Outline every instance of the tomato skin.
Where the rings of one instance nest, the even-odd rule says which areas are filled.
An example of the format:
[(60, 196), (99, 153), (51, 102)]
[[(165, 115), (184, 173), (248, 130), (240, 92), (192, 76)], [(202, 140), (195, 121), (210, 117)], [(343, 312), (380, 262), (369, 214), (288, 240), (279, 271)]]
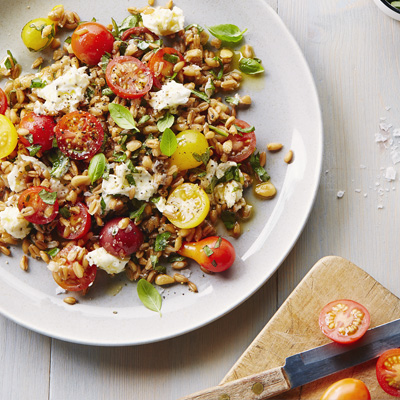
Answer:
[(400, 348), (386, 350), (378, 359), (376, 366), (376, 373), (379, 384), (383, 390), (391, 396), (400, 397), (400, 373), (399, 375), (400, 367)]
[[(234, 262), (236, 256), (234, 248), (228, 240), (217, 236), (210, 236), (198, 242), (188, 242), (184, 243), (178, 253), (180, 255), (194, 259), (198, 263), (204, 268), (213, 272), (222, 272), (230, 268)], [(204, 250), (205, 245), (212, 251), (212, 254), (208, 256)]]
[(40, 186), (35, 186), (27, 189), (22, 192), (19, 197), (18, 204), (18, 208), (20, 211), (24, 208), (28, 207), (32, 207), (34, 211), (34, 214), (23, 217), (28, 221), (32, 223), (41, 225), (49, 223), (55, 219), (58, 214), (59, 206), (57, 198), (53, 205), (47, 204), (40, 198), (39, 193), (43, 190), (52, 193), (48, 188)]
[(4, 115), (8, 107), (8, 102), (7, 97), (4, 91), (0, 87), (0, 114)]
[[(151, 72), (146, 65), (136, 58), (131, 56), (122, 56), (120, 57), (115, 57), (108, 63), (106, 71), (106, 81), (111, 90), (117, 95), (123, 98), (131, 98), (129, 99), (139, 98), (145, 95), (152, 88), (153, 82), (153, 78)], [(123, 66), (124, 70), (120, 71)]]
[(0, 114), (0, 159), (7, 156), (12, 153), (17, 145), (18, 141), (18, 135), (14, 125), (12, 123), (6, 116)]
[(147, 34), (151, 35), (154, 39), (155, 40), (159, 40), (159, 36), (149, 30), (148, 28), (144, 27), (132, 27), (124, 32), (121, 36), (121, 40), (124, 41), (131, 39), (131, 37), (136, 38), (138, 37), (143, 38), (145, 34)]
[(111, 32), (104, 26), (96, 22), (87, 22), (78, 26), (72, 34), (71, 43), (72, 49), (77, 58), (84, 63), (92, 66), (97, 64), (101, 61), (101, 57), (106, 53), (111, 53), (113, 49), (114, 38)]
[[(21, 33), (21, 37), (23, 41), (27, 48), (31, 51), (40, 51), (49, 46), (53, 40), (56, 30), (54, 21), (53, 21), (48, 18), (38, 18), (28, 22), (24, 27)], [(46, 37), (42, 38), (42, 31), (39, 29), (48, 25), (52, 25), (52, 30), (50, 34)]]
[(99, 238), (99, 244), (109, 253), (117, 257), (125, 258), (138, 251), (144, 240), (142, 231), (135, 225), (133, 221), (129, 221), (128, 226), (124, 229), (120, 229), (118, 224), (124, 218), (114, 218), (105, 224), (105, 225), (101, 230)]
[(89, 231), (91, 227), (91, 217), (87, 207), (83, 203), (79, 202), (75, 204), (75, 207), (79, 207), (79, 213), (75, 214), (71, 213), (71, 216), (67, 219), (70, 225), (68, 231), (61, 221), (58, 224), (57, 228), (58, 232), (64, 239), (71, 240), (76, 240), (81, 238), (86, 235)]
[(102, 126), (98, 119), (87, 111), (74, 111), (63, 116), (58, 122), (55, 128), (55, 132), (59, 149), (66, 155), (72, 159), (77, 160), (83, 160), (92, 158), (100, 149), (104, 138), (104, 131)]
[(28, 130), (32, 137), (32, 143), (29, 142), (24, 136), (20, 136), (19, 139), (22, 144), (27, 147), (31, 146), (33, 144), (40, 145), (43, 152), (52, 148), (53, 139), (55, 134), (54, 133), (54, 129), (56, 125), (54, 118), (44, 115), (38, 115), (33, 112), (30, 112), (24, 116), (21, 121), (19, 127)]
[(336, 382), (329, 386), (322, 396), (320, 400), (371, 400), (371, 396), (369, 391), (366, 385), (361, 381), (356, 379), (350, 378), (346, 378)]
[[(369, 327), (370, 323), (370, 315), (367, 309), (363, 306), (355, 301), (342, 299), (331, 302), (322, 309), (319, 318), (319, 325), (322, 332), (329, 338), (337, 343), (346, 344), (352, 343), (360, 339), (365, 334)], [(349, 326), (354, 330), (347, 330)], [(329, 327), (328, 325), (332, 324), (335, 326)]]
[[(227, 140), (231, 140), (233, 144), (233, 149), (228, 158), (230, 160), (238, 163), (243, 161), (249, 157), (254, 151), (256, 147), (256, 137), (254, 131), (250, 131), (252, 132), (244, 133), (239, 132), (235, 135), (230, 134), (227, 138)], [(247, 122), (237, 119), (233, 123), (238, 126), (242, 129), (247, 129), (251, 127)]]

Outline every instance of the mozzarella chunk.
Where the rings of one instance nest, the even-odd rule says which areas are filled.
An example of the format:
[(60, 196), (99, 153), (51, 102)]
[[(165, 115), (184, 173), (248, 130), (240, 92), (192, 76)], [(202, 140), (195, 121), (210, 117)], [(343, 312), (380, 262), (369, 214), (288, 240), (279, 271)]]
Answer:
[(232, 180), (232, 181), (225, 183), (218, 184), (215, 188), (214, 193), (215, 200), (220, 204), (226, 204), (228, 208), (232, 207), (242, 198), (243, 192), (243, 186), (239, 182)]
[(6, 232), (12, 236), (17, 239), (23, 239), (29, 234), (31, 229), (28, 221), (24, 218), (20, 212), (17, 207), (11, 206), (13, 207), (6, 207), (5, 210), (0, 212), (0, 228), (3, 228)]
[(38, 101), (35, 103), (34, 110), (35, 114), (45, 114), (54, 115), (61, 111), (66, 113), (76, 111), (79, 104), (85, 99), (84, 95), (89, 84), (89, 76), (85, 73), (86, 67), (82, 67), (78, 69), (75, 67), (69, 67), (64, 74), (42, 88), (33, 89), (33, 92), (39, 97), (45, 100), (44, 104)]
[(99, 268), (105, 270), (109, 274), (117, 274), (123, 271), (125, 267), (129, 260), (129, 258), (121, 259), (109, 253), (102, 247), (99, 248), (88, 253), (86, 256), (90, 266), (95, 265)]
[(148, 103), (156, 110), (159, 111), (163, 109), (170, 109), (171, 113), (176, 113), (178, 105), (183, 105), (187, 103), (192, 92), (183, 85), (172, 80), (162, 86), (161, 90), (157, 92), (151, 93), (152, 96)]
[(218, 164), (216, 161), (210, 159), (206, 167), (206, 174), (205, 176), (200, 178), (201, 184), (200, 182), (200, 186), (204, 189), (205, 189), (211, 184), (212, 180), (212, 179), (215, 175), (217, 170)]
[(184, 29), (184, 19), (183, 10), (175, 6), (171, 9), (160, 7), (156, 7), (152, 13), (148, 14), (141, 14), (144, 26), (154, 33), (158, 35), (163, 35), (163, 36), (172, 34)]

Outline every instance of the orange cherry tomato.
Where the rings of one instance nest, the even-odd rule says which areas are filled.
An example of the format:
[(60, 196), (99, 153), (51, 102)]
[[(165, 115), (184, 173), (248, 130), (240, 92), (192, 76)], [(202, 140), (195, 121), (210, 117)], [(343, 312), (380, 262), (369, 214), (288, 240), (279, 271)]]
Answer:
[(331, 385), (324, 393), (320, 400), (371, 400), (371, 396), (369, 391), (366, 385), (361, 381), (357, 379), (350, 378), (346, 378), (338, 381)]
[(8, 102), (7, 97), (4, 91), (0, 88), (0, 114), (4, 115), (8, 107)]
[(391, 395), (396, 397), (400, 397), (400, 348), (386, 350), (379, 358), (376, 365), (376, 373), (378, 381), (382, 389), (387, 393)]

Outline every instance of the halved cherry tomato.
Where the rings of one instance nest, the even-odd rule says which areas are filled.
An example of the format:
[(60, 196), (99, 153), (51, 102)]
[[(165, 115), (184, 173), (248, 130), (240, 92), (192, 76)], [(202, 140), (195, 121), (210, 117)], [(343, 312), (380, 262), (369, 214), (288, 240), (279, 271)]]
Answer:
[(8, 107), (8, 102), (7, 97), (4, 91), (0, 88), (0, 114), (4, 115)]
[(347, 344), (352, 343), (361, 338), (365, 334), (369, 327), (370, 323), (370, 316), (368, 310), (360, 304), (351, 300), (336, 300), (326, 305), (322, 310), (319, 317), (319, 325), (323, 333), (332, 340), (338, 343)]
[(71, 41), (72, 50), (79, 60), (88, 65), (94, 65), (98, 64), (105, 53), (111, 53), (113, 49), (114, 38), (111, 32), (104, 26), (96, 22), (86, 22), (78, 26), (72, 34)]
[(21, 142), (27, 147), (31, 146), (32, 144), (41, 146), (41, 151), (51, 150), (54, 136), (54, 128), (56, 127), (56, 123), (52, 117), (44, 115), (38, 115), (33, 112), (30, 112), (24, 116), (21, 121), (19, 127), (28, 130), (30, 135), (32, 135), (32, 139), (30, 142), (24, 135), (19, 137)]
[(400, 348), (386, 350), (379, 358), (376, 365), (376, 373), (378, 381), (382, 389), (387, 393), (393, 396), (400, 397)]
[[(180, 52), (173, 48), (167, 47), (158, 50), (152, 57), (149, 61), (148, 64), (149, 69), (152, 71), (154, 79), (154, 85), (160, 89), (166, 78), (172, 77), (174, 72), (173, 70), (176, 63), (181, 61), (185, 61), (183, 56)], [(163, 67), (160, 69), (161, 62)]]
[(124, 41), (137, 38), (141, 40), (146, 40), (146, 34), (151, 36), (154, 40), (152, 41), (159, 40), (159, 36), (149, 30), (148, 28), (144, 27), (132, 27), (124, 32), (121, 36), (121, 40)]
[(107, 66), (106, 73), (106, 79), (109, 87), (115, 94), (123, 98), (138, 98), (143, 96), (152, 88), (153, 82), (153, 78), (151, 72), (144, 63), (134, 57), (128, 56), (124, 56), (120, 57), (116, 57), (111, 60)]
[(18, 135), (16, 130), (14, 126), (10, 120), (5, 116), (0, 114), (0, 159), (7, 156), (13, 152), (18, 142)]
[(235, 250), (231, 243), (227, 240), (216, 236), (208, 237), (198, 242), (188, 242), (184, 243), (178, 252), (180, 255), (194, 259), (198, 263), (204, 268), (213, 272), (221, 272), (230, 268), (235, 260)]
[(46, 224), (54, 220), (58, 214), (59, 206), (57, 198), (53, 195), (51, 195), (52, 191), (46, 187), (38, 186), (34, 186), (23, 191), (20, 195), (18, 202), (18, 207), (20, 211), (25, 208), (30, 207), (33, 209), (33, 214), (23, 217), (28, 221), (37, 224)]
[(92, 158), (99, 150), (102, 144), (104, 136), (104, 131), (102, 126), (96, 117), (89, 113), (84, 111), (74, 111), (63, 116), (58, 122), (55, 129), (55, 132), (59, 149), (67, 156), (75, 160), (80, 160)]
[(167, 199), (164, 215), (168, 218), (170, 222), (179, 228), (186, 229), (193, 228), (201, 224), (204, 220), (209, 212), (210, 204), (208, 196), (205, 192), (199, 185), (191, 183), (183, 183), (174, 189)]
[[(54, 259), (55, 262), (60, 262), (63, 264), (63, 268), (53, 272), (53, 278), (60, 287), (69, 291), (81, 291), (87, 289), (92, 284), (95, 279), (97, 271), (97, 267), (94, 265), (85, 267), (84, 269), (82, 261), (77, 260), (71, 261), (68, 260), (68, 254), (72, 251), (76, 251), (76, 246), (72, 245), (67, 245), (58, 253)], [(81, 277), (77, 277), (73, 267), (73, 263), (78, 263), (80, 270), (83, 270), (83, 274)], [(84, 247), (78, 252), (83, 251), (85, 257), (88, 252)], [(63, 272), (66, 268), (66, 273)], [(75, 271), (77, 268), (75, 265)]]
[(63, 217), (59, 222), (57, 227), (59, 235), (64, 238), (70, 240), (74, 240), (79, 239), (86, 235), (89, 231), (91, 227), (91, 217), (86, 206), (80, 202), (77, 202), (70, 212), (70, 216), (67, 218)]
[[(227, 140), (231, 140), (233, 146), (232, 151), (228, 157), (229, 161), (241, 162), (249, 157), (254, 151), (256, 147), (256, 136), (253, 129), (253, 131), (245, 133), (237, 132), (239, 133), (234, 135), (230, 134), (227, 138)], [(251, 126), (247, 122), (237, 119), (233, 123), (238, 126), (242, 129), (249, 129)]]
[(320, 400), (371, 400), (371, 396), (369, 391), (365, 383), (357, 379), (349, 378), (345, 378), (334, 383), (325, 391)]

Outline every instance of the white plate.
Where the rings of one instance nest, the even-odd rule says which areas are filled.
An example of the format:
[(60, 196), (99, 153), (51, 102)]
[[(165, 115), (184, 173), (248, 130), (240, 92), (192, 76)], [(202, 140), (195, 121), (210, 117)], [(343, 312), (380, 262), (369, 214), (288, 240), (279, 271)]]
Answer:
[[(237, 252), (237, 260), (232, 268), (225, 273), (212, 276), (204, 276), (194, 264), (190, 279), (198, 285), (199, 293), (193, 293), (179, 285), (163, 292), (162, 317), (144, 307), (136, 296), (136, 284), (124, 281), (121, 276), (110, 279), (101, 274), (86, 298), (80, 298), (79, 304), (72, 306), (63, 303), (63, 295), (56, 295), (56, 286), (44, 263), (30, 261), (29, 273), (24, 272), (18, 267), (21, 256), (21, 250), (12, 248), (13, 258), (0, 257), (0, 310), (5, 316), (30, 329), (59, 339), (86, 344), (115, 346), (147, 343), (166, 339), (194, 330), (226, 314), (249, 297), (273, 274), (292, 248), (306, 223), (317, 192), (321, 168), (323, 141), (321, 115), (315, 86), (307, 64), (297, 44), (275, 12), (262, 0), (247, 2), (236, 0), (206, 0), (195, 2), (188, 0), (176, 0), (176, 5), (184, 9), (186, 24), (193, 23), (210, 26), (223, 23), (234, 23), (242, 29), (248, 28), (245, 37), (263, 63), (267, 72), (263, 78), (245, 80), (240, 93), (252, 95), (253, 104), (247, 111), (240, 111), (239, 117), (255, 126), (259, 149), (265, 149), (267, 142), (281, 142), (285, 146), (282, 152), (272, 155), (268, 154), (267, 168), (279, 193), (273, 201), (256, 201), (250, 193), (246, 196), (255, 205), (255, 217), (244, 226), (241, 238), (233, 241)], [(42, 0), (8, 1), (2, 0), (3, 17), (0, 22), (1, 32), (13, 32), (0, 38), (2, 53), (10, 48), (26, 73), (37, 55), (29, 53), (20, 41), (20, 32), (24, 24), (31, 19), (46, 15), (49, 10), (49, 2)], [(109, 24), (111, 15), (117, 22), (128, 16), (127, 7), (144, 3), (121, 0), (111, 7), (108, 0), (74, 0), (63, 3), (67, 9), (77, 11), (83, 20), (91, 20), (94, 16), (100, 23)], [(284, 153), (290, 149), (294, 151), (294, 162), (288, 166), (283, 161)]]

